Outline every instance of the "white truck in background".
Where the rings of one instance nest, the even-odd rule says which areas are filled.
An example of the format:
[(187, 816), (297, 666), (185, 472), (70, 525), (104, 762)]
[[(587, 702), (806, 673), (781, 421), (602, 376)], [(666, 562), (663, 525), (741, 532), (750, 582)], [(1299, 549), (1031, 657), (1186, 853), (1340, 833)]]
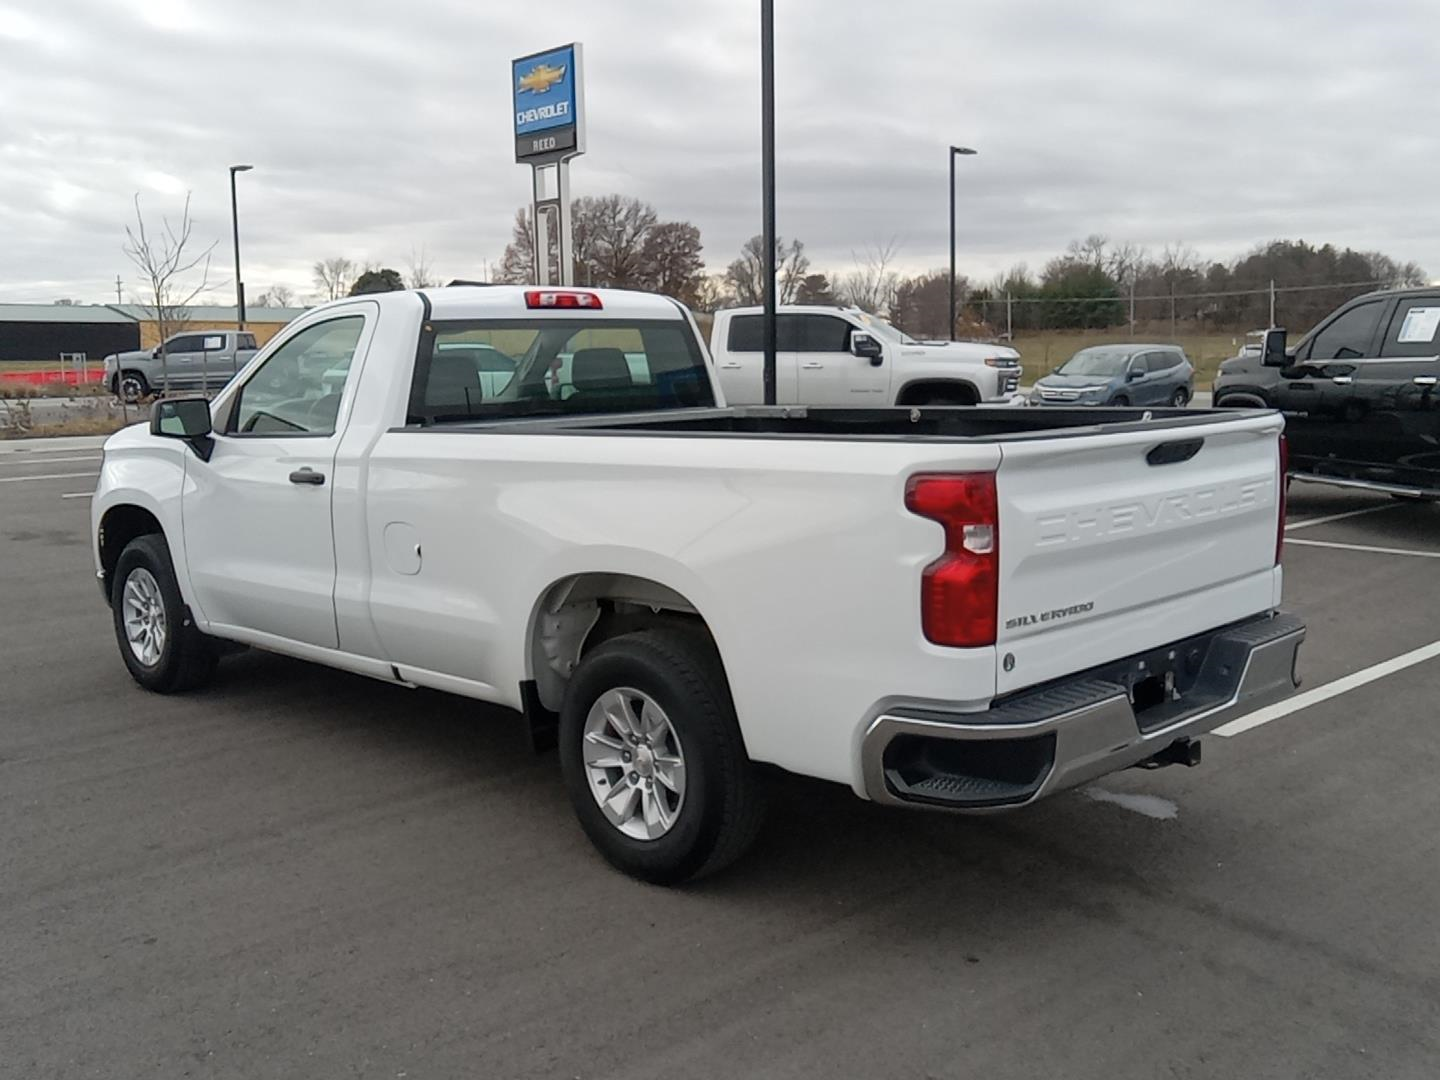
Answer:
[(216, 398), (162, 398), (150, 421), (109, 438), (91, 514), (95, 568), (124, 663), (137, 683), (160, 694), (198, 688), (213, 675), (225, 641), (268, 649), (405, 687), (431, 687), (524, 712), (537, 745), (558, 742), (563, 780), (584, 831), (612, 864), (647, 881), (674, 882), (717, 868), (743, 852), (761, 817), (760, 763), (843, 784), (875, 802), (975, 812), (1014, 808), (1130, 765), (1198, 762), (1196, 736), (1292, 690), (1303, 622), (1279, 611), (1284, 514), (1281, 416), (1263, 411), (1152, 413), (1137, 409), (729, 409), (693, 318), (671, 299), (620, 290), (446, 287), (348, 298), (310, 310), (280, 333)]
[[(778, 405), (836, 405), (857, 408), (928, 405), (1025, 404), (1018, 392), (1021, 374), (1019, 353), (1006, 346), (966, 342), (916, 341), (884, 320), (856, 308), (810, 305), (784, 305), (777, 310), (776, 401)], [(719, 378), (729, 405), (763, 404), (763, 312), (759, 307), (723, 309), (715, 313), (710, 342)]]

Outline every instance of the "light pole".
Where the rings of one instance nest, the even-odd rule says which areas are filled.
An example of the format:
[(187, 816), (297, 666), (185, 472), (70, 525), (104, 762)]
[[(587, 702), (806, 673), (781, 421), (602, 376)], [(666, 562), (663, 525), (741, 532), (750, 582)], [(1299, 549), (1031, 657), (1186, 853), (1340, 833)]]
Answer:
[(763, 401), (765, 405), (776, 405), (777, 298), (776, 293), (776, 246), (774, 112), (774, 0), (761, 0), (762, 212), (763, 336)]
[[(241, 279), (238, 225), (238, 208), (236, 194), (236, 173), (253, 169), (253, 165), (244, 164), (229, 166), (230, 186), (232, 205), (232, 226), (234, 250), (237, 310), (237, 328), (241, 330), (245, 329), (245, 303), (243, 283)], [(953, 211), (952, 213), (952, 248), (953, 246)], [(952, 293), (953, 291), (953, 272), (952, 274)]]
[(956, 209), (955, 186), (955, 160), (957, 155), (973, 156), (978, 152), (972, 148), (951, 146), (949, 158), (949, 250), (950, 258), (949, 281), (949, 340), (955, 341), (956, 309)]

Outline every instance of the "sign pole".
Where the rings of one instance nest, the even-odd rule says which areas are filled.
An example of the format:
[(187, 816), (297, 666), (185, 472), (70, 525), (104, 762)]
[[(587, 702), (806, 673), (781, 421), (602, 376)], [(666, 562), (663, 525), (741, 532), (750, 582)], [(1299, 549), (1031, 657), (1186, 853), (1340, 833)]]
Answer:
[[(585, 124), (583, 66), (583, 45), (573, 43), (512, 60), (512, 92), (516, 161), (532, 167), (532, 222), (536, 284), (574, 284), (572, 221), (569, 175), (569, 161), (585, 152)], [(558, 275), (551, 274), (550, 252), (552, 234), (558, 251)]]

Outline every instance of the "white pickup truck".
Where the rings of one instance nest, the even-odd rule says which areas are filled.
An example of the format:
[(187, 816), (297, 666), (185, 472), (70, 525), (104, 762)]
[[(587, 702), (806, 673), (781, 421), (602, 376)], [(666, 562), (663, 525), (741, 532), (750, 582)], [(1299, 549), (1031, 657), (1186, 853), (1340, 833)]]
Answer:
[[(776, 402), (780, 405), (839, 405), (854, 408), (901, 405), (1025, 404), (1018, 391), (1021, 374), (1020, 354), (1010, 347), (991, 344), (914, 340), (891, 324), (860, 309), (807, 305), (784, 305), (777, 311)], [(716, 311), (710, 342), (723, 392), (730, 405), (763, 404), (763, 309), (751, 307)]]
[(197, 688), (213, 673), (224, 641), (260, 647), (404, 686), (433, 687), (524, 712), (537, 745), (558, 740), (563, 777), (582, 827), (612, 864), (647, 880), (671, 883), (718, 867), (741, 853), (759, 823), (761, 763), (840, 783), (877, 802), (977, 811), (1016, 807), (1128, 765), (1196, 762), (1196, 735), (1291, 690), (1303, 623), (1281, 612), (1282, 420), (1275, 412), (1024, 409), (728, 409), (691, 315), (671, 300), (623, 291), (455, 287), (345, 299), (310, 311), (277, 336), (216, 399), (162, 399), (145, 425), (110, 438), (93, 504), (94, 559), (124, 662), (140, 685), (162, 693)]

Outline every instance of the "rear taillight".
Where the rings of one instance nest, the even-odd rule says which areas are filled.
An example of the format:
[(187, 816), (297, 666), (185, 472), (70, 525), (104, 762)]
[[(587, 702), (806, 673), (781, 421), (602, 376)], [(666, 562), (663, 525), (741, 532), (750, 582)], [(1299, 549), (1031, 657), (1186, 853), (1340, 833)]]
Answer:
[(998, 506), (994, 473), (918, 475), (908, 481), (905, 498), (906, 506), (912, 513), (939, 522), (945, 530), (945, 553), (923, 570), (921, 594), (922, 629), (929, 642), (954, 647), (979, 647), (992, 645), (996, 642), (998, 590)]
[(1275, 555), (1275, 564), (1279, 565), (1282, 557), (1287, 513), (1288, 471), (1288, 442), (1283, 432), (1278, 438), (1278, 460), (1279, 476), (1277, 529)]
[(600, 310), (603, 306), (600, 298), (596, 293), (588, 292), (549, 290), (530, 290), (525, 293), (527, 308), (534, 309), (583, 309)]

